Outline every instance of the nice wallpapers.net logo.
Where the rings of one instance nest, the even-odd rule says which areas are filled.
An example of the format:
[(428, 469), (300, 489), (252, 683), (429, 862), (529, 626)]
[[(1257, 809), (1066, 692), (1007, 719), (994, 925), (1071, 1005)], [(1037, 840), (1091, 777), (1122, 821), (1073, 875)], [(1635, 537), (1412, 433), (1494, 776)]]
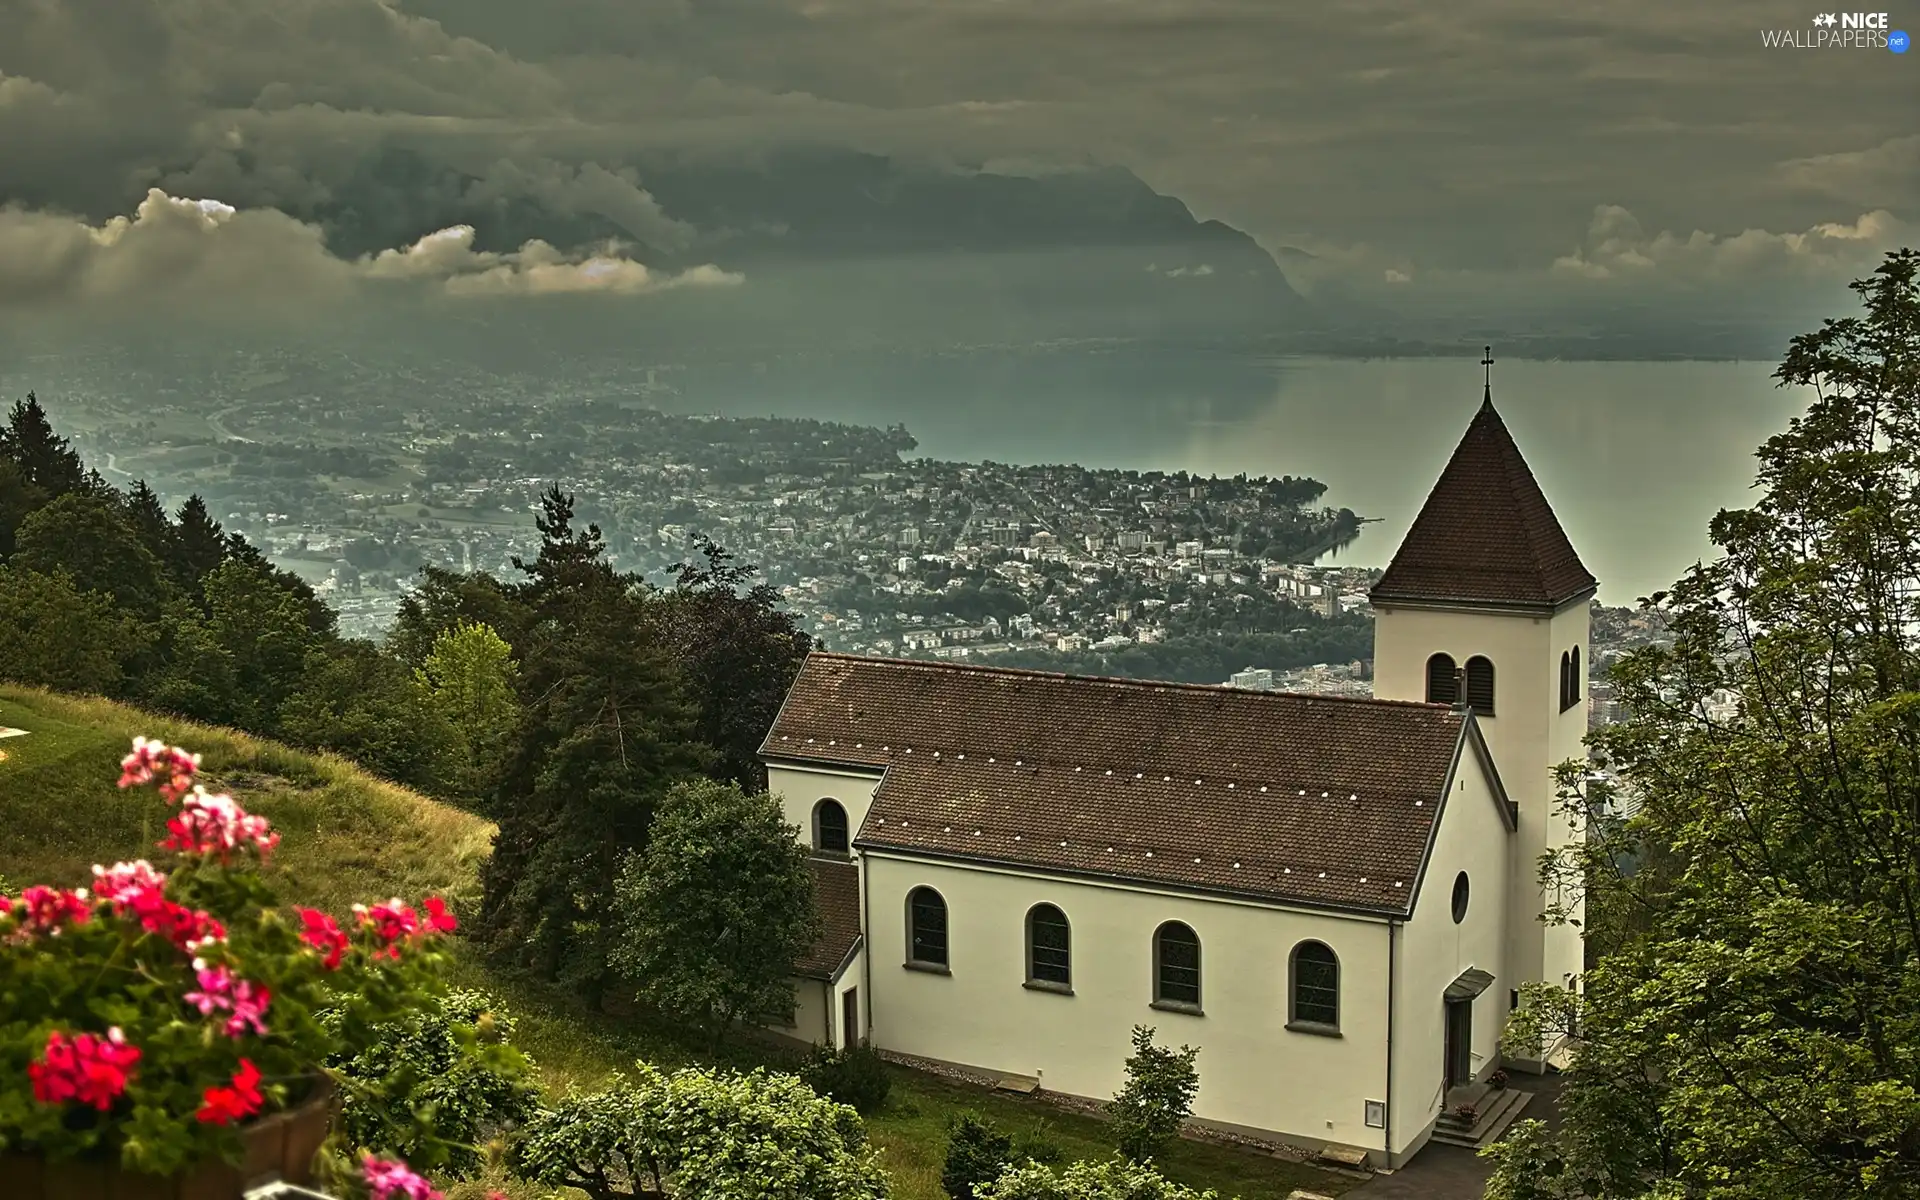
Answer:
[(1762, 44), (1767, 48), (1790, 49), (1883, 49), (1896, 54), (1904, 54), (1910, 46), (1910, 37), (1906, 31), (1891, 27), (1888, 13), (1852, 12), (1824, 12), (1814, 14), (1808, 26), (1801, 28), (1761, 30)]

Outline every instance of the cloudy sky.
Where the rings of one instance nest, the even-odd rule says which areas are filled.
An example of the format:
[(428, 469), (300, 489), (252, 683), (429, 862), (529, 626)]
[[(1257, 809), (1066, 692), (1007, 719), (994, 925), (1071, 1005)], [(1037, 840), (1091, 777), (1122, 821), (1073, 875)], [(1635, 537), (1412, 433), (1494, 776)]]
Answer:
[[(0, 306), (95, 309), (171, 296), (296, 304), (391, 284), (458, 296), (736, 287), (743, 281), (722, 262), (668, 274), (611, 247), (536, 240), (516, 251), (479, 251), (458, 228), (378, 253), (342, 256), (298, 218), (382, 149), (405, 148), (557, 216), (595, 213), (649, 246), (673, 246), (691, 232), (653, 200), (631, 157), (664, 146), (737, 156), (793, 145), (831, 145), (1017, 171), (1115, 163), (1274, 248), (1295, 247), (1301, 285), (1418, 296), (1437, 306), (1478, 287), (1532, 297), (1684, 296), (1710, 310), (1766, 289), (1850, 279), (1888, 248), (1920, 239), (1920, 56), (1877, 49), (1765, 49), (1761, 29), (1811, 30), (1805, 4), (1594, 0), (1574, 7), (1527, 0), (1379, 0), (1307, 5), (1268, 0), (0, 0)], [(1920, 30), (1920, 8), (1891, 14), (1891, 27)]]

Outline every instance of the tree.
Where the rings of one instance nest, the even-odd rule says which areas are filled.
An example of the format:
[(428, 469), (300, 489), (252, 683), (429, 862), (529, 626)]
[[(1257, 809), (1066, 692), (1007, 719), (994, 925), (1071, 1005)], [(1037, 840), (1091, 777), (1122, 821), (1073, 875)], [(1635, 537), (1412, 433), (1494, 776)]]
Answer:
[(54, 433), (50, 421), (35, 395), (30, 392), (24, 402), (16, 402), (10, 412), (6, 427), (0, 430), (0, 456), (11, 460), (20, 468), (27, 482), (53, 498), (85, 488), (87, 480), (80, 458), (67, 440)]
[(122, 501), (124, 514), (142, 544), (164, 571), (174, 559), (174, 531), (172, 523), (158, 497), (142, 478), (126, 492)]
[(648, 636), (647, 593), (596, 557), (582, 558), (566, 498), (549, 493), (542, 551), (523, 590), (533, 609), (522, 652), (524, 715), (504, 757), (491, 803), (500, 823), (493, 853), (482, 867), (483, 902), (476, 931), (496, 952), (598, 999), (612, 979), (607, 957), (616, 924), (607, 918), (615, 878), (626, 855), (645, 848), (656, 802), (668, 787), (705, 769), (708, 755), (694, 736), (695, 711), (685, 700), (672, 661)]
[(884, 1200), (888, 1193), (886, 1176), (853, 1109), (819, 1098), (795, 1077), (758, 1072), (742, 1075), (688, 1069), (667, 1075), (641, 1062), (632, 1081), (598, 1093), (569, 1092), (556, 1106), (531, 1119), (513, 1146), (510, 1162), (517, 1174), (542, 1184), (580, 1188), (592, 1200), (614, 1200), (671, 1195), (678, 1200)]
[(379, 1026), (358, 1052), (327, 1064), (345, 1081), (341, 1124), (352, 1145), (400, 1158), (418, 1171), (462, 1177), (473, 1174), (483, 1165), (482, 1141), (531, 1118), (538, 1109), (531, 1061), (510, 1043), (515, 1021), (487, 993), (459, 989), (436, 997), (436, 1005), (405, 1020)]
[(412, 668), (422, 667), (442, 634), (462, 624), (486, 625), (511, 646), (524, 636), (530, 613), (509, 587), (484, 572), (464, 574), (429, 565), (420, 570), (415, 588), (403, 598), (385, 643), (387, 650)]
[(195, 493), (178, 509), (171, 567), (175, 576), (184, 586), (197, 593), (203, 580), (223, 563), (225, 556), (226, 540), (220, 525), (208, 512), (204, 500)]
[(1013, 1139), (990, 1120), (971, 1113), (960, 1113), (950, 1124), (941, 1182), (945, 1192), (953, 1200), (978, 1200), (982, 1186), (999, 1180), (1013, 1160)]
[(996, 1182), (982, 1187), (977, 1194), (984, 1200), (1218, 1200), (1214, 1191), (1196, 1191), (1167, 1180), (1150, 1165), (1117, 1159), (1101, 1162), (1079, 1161), (1058, 1170), (1032, 1163), (1008, 1169)]
[(124, 665), (148, 644), (147, 634), (137, 621), (118, 611), (107, 596), (79, 591), (66, 575), (45, 575), (13, 565), (0, 566), (0, 679), (50, 687), (66, 691), (117, 694), (124, 676)]
[(1155, 1029), (1136, 1025), (1132, 1032), (1133, 1055), (1125, 1061), (1126, 1082), (1109, 1106), (1109, 1117), (1120, 1152), (1134, 1162), (1146, 1162), (1178, 1136), (1190, 1114), (1199, 1083), (1195, 1063), (1198, 1048), (1184, 1045), (1177, 1050), (1154, 1045)]
[(223, 563), (206, 577), (203, 587), (209, 611), (208, 631), (232, 662), (235, 682), (235, 723), (255, 732), (272, 733), (282, 705), (300, 687), (310, 653), (319, 648), (320, 640), (308, 626), (305, 609), (298, 596), (281, 587), (268, 569), (242, 562)]
[[(1749, 510), (1719, 512), (1709, 526), (1720, 556), (1648, 602), (1669, 612), (1675, 644), (1634, 652), (1611, 672), (1632, 717), (1589, 737), (1590, 758), (1641, 799), (1630, 821), (1596, 821), (1594, 838), (1544, 862), (1541, 877), (1598, 916), (1581, 993), (1532, 988), (1509, 1036), (1526, 1044), (1574, 1031), (1575, 1059), (1563, 1087), (1561, 1131), (1526, 1122), (1500, 1145), (1489, 1195), (1504, 1200), (1803, 1197), (1888, 1199), (1920, 1193), (1920, 792), (1920, 505), (1920, 254), (1905, 250), (1856, 285), (1866, 311), (1793, 339), (1775, 379), (1817, 389), (1809, 409), (1759, 450), (1761, 499)], [(1710, 715), (1705, 698), (1724, 687), (1739, 698), (1735, 716)], [(1578, 815), (1587, 805), (1569, 764), (1561, 802)], [(1575, 919), (1571, 900), (1553, 918)]]
[(210, 623), (195, 601), (177, 597), (166, 606), (159, 622), (153, 665), (136, 680), (136, 692), (144, 705), (210, 723), (238, 725), (242, 708), (234, 656), (219, 640)]
[(80, 590), (108, 594), (123, 611), (147, 621), (157, 619), (168, 593), (160, 563), (147, 549), (118, 504), (107, 496), (85, 491), (73, 491), (60, 495), (28, 516), (18, 528), (12, 564), (41, 574), (67, 573)]
[(448, 780), (461, 795), (478, 796), (489, 790), (502, 753), (519, 721), (521, 707), (514, 686), (519, 672), (510, 647), (489, 625), (460, 623), (439, 635), (415, 677), (431, 698), (434, 708), (459, 737), (461, 765)]
[(10, 459), (0, 456), (0, 562), (6, 561), (14, 551), (18, 528), (32, 512), (44, 504), (47, 498), (46, 493), (33, 485), (19, 466)]
[(377, 774), (428, 792), (444, 793), (460, 760), (461, 737), (434, 703), (430, 691), (409, 674), (404, 666), (364, 641), (320, 643), (308, 651), (298, 684), (281, 704), (273, 725), (283, 737), (300, 745), (337, 752)]
[(710, 1031), (716, 1043), (733, 1025), (785, 1023), (793, 1012), (792, 967), (818, 936), (806, 850), (784, 819), (778, 799), (764, 793), (750, 796), (734, 785), (703, 780), (676, 785), (664, 795), (646, 851), (627, 858), (613, 895), (623, 935), (615, 945), (614, 964), (647, 1000)]
[(779, 609), (779, 593), (766, 583), (752, 584), (754, 568), (732, 563), (732, 555), (702, 534), (693, 539), (701, 561), (676, 565), (676, 585), (654, 609), (663, 623), (662, 644), (670, 647), (699, 712), (698, 736), (717, 752), (712, 775), (752, 791), (765, 790), (766, 774), (758, 750), (813, 643), (791, 613)]

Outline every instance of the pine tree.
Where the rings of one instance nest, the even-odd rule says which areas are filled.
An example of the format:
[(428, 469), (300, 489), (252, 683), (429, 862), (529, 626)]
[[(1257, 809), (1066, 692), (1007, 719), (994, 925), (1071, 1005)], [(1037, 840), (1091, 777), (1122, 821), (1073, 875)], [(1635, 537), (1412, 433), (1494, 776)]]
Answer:
[(125, 495), (124, 504), (126, 514), (137, 535), (152, 555), (163, 564), (170, 566), (174, 558), (173, 549), (174, 527), (158, 497), (143, 479), (136, 481)]
[(512, 564), (528, 577), (524, 587), (535, 606), (563, 593), (584, 587), (613, 585), (618, 578), (604, 556), (605, 546), (600, 527), (591, 523), (583, 533), (573, 531), (574, 497), (561, 492), (556, 484), (550, 486), (541, 499), (541, 512), (536, 518), (536, 527), (543, 539), (539, 555), (530, 563), (514, 555)]
[(197, 592), (207, 575), (220, 566), (224, 560), (226, 543), (220, 524), (211, 517), (202, 498), (195, 493), (179, 508), (173, 556), (170, 562), (180, 580)]
[(24, 402), (16, 402), (10, 412), (7, 427), (0, 435), (0, 453), (18, 465), (29, 483), (53, 497), (85, 488), (87, 479), (80, 459), (67, 440), (57, 435), (35, 394), (30, 392)]

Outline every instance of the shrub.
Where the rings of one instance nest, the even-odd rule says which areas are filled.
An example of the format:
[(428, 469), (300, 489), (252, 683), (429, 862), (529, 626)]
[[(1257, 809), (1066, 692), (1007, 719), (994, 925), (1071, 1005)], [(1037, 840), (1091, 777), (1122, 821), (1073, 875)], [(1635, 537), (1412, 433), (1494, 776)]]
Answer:
[(864, 1113), (874, 1112), (884, 1104), (890, 1092), (892, 1080), (885, 1063), (874, 1049), (866, 1046), (857, 1046), (839, 1053), (825, 1047), (817, 1049), (800, 1071), (801, 1076), (816, 1092)]
[(1126, 1083), (1108, 1108), (1119, 1151), (1133, 1162), (1145, 1162), (1181, 1133), (1199, 1086), (1195, 1061), (1198, 1050), (1188, 1045), (1175, 1050), (1154, 1045), (1155, 1029), (1137, 1025), (1132, 1032), (1133, 1055), (1125, 1061)]
[(1116, 1159), (1104, 1162), (1078, 1161), (1058, 1171), (1041, 1165), (1024, 1165), (1008, 1169), (996, 1182), (982, 1186), (978, 1200), (1218, 1200), (1213, 1190), (1197, 1192), (1163, 1178), (1151, 1165)]
[(942, 1181), (943, 1188), (952, 1200), (976, 1200), (977, 1189), (993, 1182), (1002, 1175), (1013, 1159), (1013, 1140), (990, 1120), (971, 1113), (960, 1113), (950, 1124)]
[(1016, 1140), (1015, 1155), (1017, 1159), (1043, 1164), (1057, 1163), (1064, 1155), (1063, 1149), (1054, 1136), (1054, 1127), (1051, 1122), (1043, 1118)]

